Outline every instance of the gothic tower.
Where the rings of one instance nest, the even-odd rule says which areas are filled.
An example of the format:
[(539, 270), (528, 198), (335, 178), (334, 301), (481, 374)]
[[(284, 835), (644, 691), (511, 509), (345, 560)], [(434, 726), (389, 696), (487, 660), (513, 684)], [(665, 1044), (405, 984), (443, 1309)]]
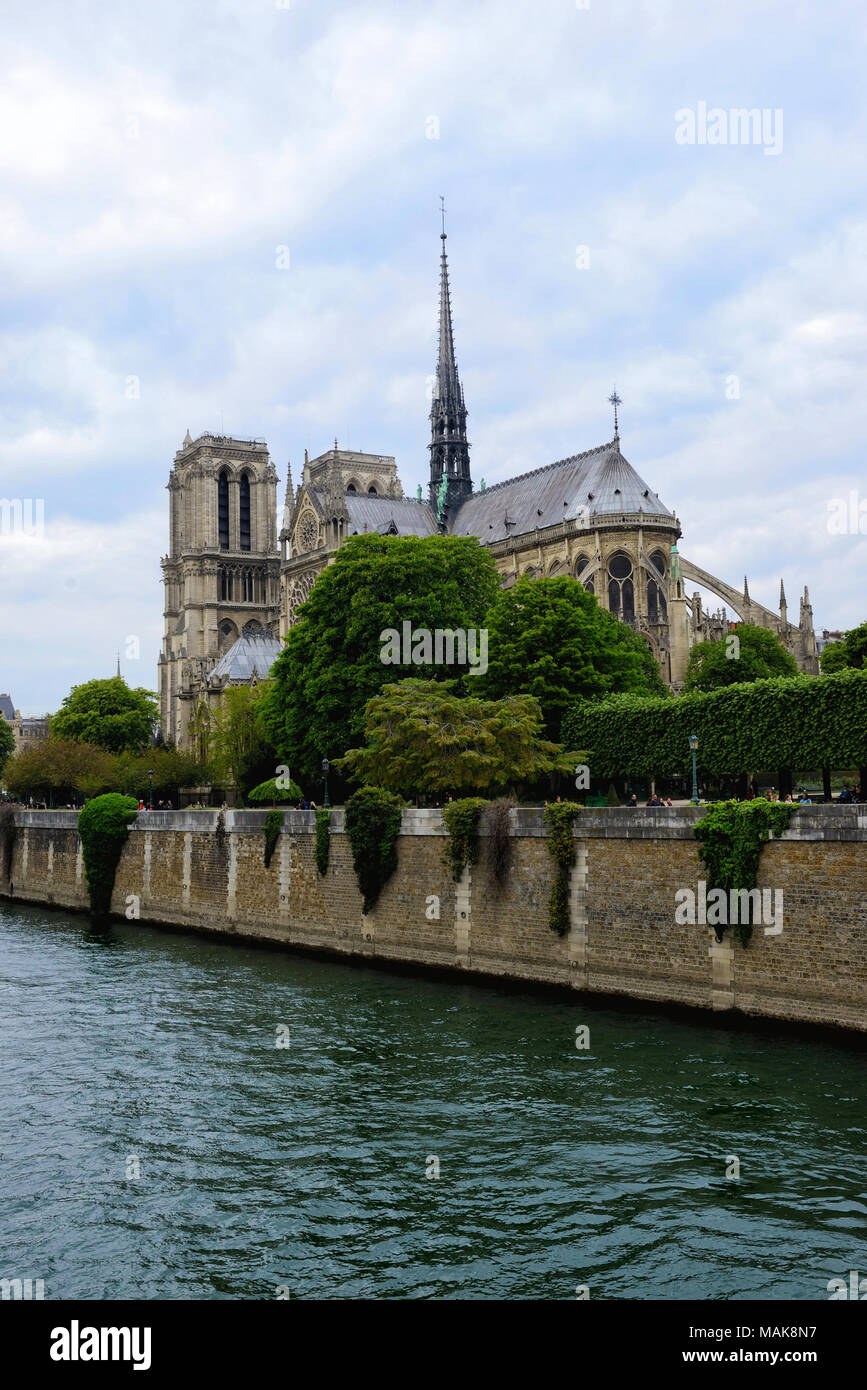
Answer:
[(443, 227), (442, 240), (438, 360), (430, 415), (431, 427), (429, 500), (441, 525), (446, 526), (453, 521), (461, 505), (473, 492), (466, 428), (467, 412), (455, 358), (446, 249), (446, 235)]
[(176, 455), (167, 486), (170, 494), (170, 546), (162, 562), (165, 591), (163, 648), (159, 660), (160, 723), (164, 739), (185, 745), (190, 713), (217, 661), (244, 632), (275, 632), (279, 608), (279, 560), (276, 518), (276, 475), (264, 441), (243, 441), (205, 433), (193, 442), (188, 432)]

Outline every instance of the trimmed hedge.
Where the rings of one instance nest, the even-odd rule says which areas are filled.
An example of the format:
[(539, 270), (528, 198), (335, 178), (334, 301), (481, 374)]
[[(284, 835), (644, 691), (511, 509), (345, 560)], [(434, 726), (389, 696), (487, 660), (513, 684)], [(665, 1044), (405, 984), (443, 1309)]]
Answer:
[(127, 838), (129, 824), (135, 820), (138, 812), (138, 801), (113, 792), (90, 799), (80, 813), (78, 823), (91, 908), (95, 915), (103, 916), (109, 912), (117, 865)]
[(672, 700), (623, 695), (576, 704), (564, 717), (562, 737), (565, 746), (587, 749), (586, 758), (594, 777), (643, 776), (647, 778), (684, 775), (691, 767), (688, 737), (694, 731), (699, 737), (698, 763), (704, 775), (728, 776), (771, 769), (817, 767), (854, 768), (867, 766), (867, 671), (847, 671), (820, 677), (777, 678), (735, 685), (717, 691), (684, 693)]

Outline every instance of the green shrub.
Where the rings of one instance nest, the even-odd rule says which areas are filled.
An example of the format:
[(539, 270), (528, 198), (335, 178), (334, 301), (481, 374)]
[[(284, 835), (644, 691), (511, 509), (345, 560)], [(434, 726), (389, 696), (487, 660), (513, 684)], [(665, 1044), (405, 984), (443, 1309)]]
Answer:
[(549, 925), (554, 932), (561, 936), (567, 933), (570, 925), (569, 908), (569, 876), (576, 857), (573, 830), (574, 819), (582, 808), (578, 803), (568, 802), (549, 803), (544, 812), (544, 821), (548, 829), (548, 848), (557, 866), (557, 873), (549, 901)]
[(133, 799), (114, 792), (91, 799), (79, 814), (78, 829), (81, 841), (91, 908), (95, 915), (104, 915), (109, 912), (116, 871), (128, 833), (129, 824), (136, 819), (139, 804)]
[[(762, 845), (770, 839), (771, 830), (778, 838), (788, 826), (796, 805), (770, 802), (762, 798), (740, 803), (731, 800), (716, 803), (694, 827), (694, 835), (700, 842), (698, 854), (708, 871), (707, 889), (722, 888), (729, 894), (732, 889), (751, 889), (755, 887)], [(752, 933), (751, 923), (738, 922), (737, 928), (740, 941), (746, 947)], [(717, 928), (717, 935), (720, 940), (723, 928)]]
[(477, 864), (479, 856), (479, 845), (478, 836), (480, 816), (487, 803), (483, 798), (469, 797), (448, 802), (443, 808), (442, 815), (449, 836), (444, 854), (446, 864), (450, 867), (455, 881), (459, 881), (465, 868)]
[(17, 831), (15, 821), (15, 807), (4, 803), (0, 808), (0, 876), (10, 876), (12, 869), (12, 864)]
[(288, 787), (277, 787), (276, 778), (271, 778), (259, 784), (249, 792), (247, 797), (248, 801), (255, 803), (276, 804), (289, 804), (294, 805), (304, 797), (300, 788), (291, 779)]
[(356, 791), (346, 803), (345, 825), (353, 856), (353, 865), (363, 898), (363, 913), (369, 912), (378, 899), (382, 888), (391, 876), (397, 866), (397, 838), (400, 830), (402, 801), (396, 794), (379, 787), (365, 786)]
[(323, 808), (317, 808), (315, 813), (316, 819), (316, 833), (315, 856), (317, 868), (322, 877), (327, 873), (330, 853), (330, 823), (331, 813), (329, 809)]
[(268, 813), (263, 829), (264, 837), (264, 863), (266, 868), (270, 866), (271, 861), (283, 827), (283, 811), (275, 809)]

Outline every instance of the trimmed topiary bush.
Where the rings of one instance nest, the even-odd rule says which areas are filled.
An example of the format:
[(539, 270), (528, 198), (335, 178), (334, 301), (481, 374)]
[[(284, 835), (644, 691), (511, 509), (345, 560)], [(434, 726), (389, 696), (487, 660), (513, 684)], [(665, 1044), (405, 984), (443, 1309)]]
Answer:
[(315, 856), (317, 868), (322, 877), (327, 873), (330, 853), (330, 822), (331, 814), (330, 809), (318, 808), (315, 813), (316, 821), (316, 833)]
[(78, 816), (78, 829), (81, 841), (91, 909), (95, 915), (105, 915), (109, 912), (116, 871), (128, 833), (129, 825), (135, 821), (138, 811), (137, 800), (115, 793), (109, 793), (89, 800)]
[(260, 804), (262, 803), (275, 805), (288, 804), (294, 805), (303, 798), (303, 793), (294, 781), (290, 780), (289, 787), (277, 787), (277, 778), (271, 778), (259, 784), (250, 791), (247, 798), (249, 802)]
[(477, 864), (479, 856), (479, 841), (478, 837), (480, 816), (487, 803), (484, 798), (470, 797), (448, 802), (442, 809), (443, 820), (449, 835), (444, 854), (445, 862), (451, 869), (454, 880), (459, 882), (465, 867)]
[(353, 856), (353, 865), (363, 898), (363, 913), (369, 912), (376, 902), (383, 887), (395, 870), (397, 863), (397, 839), (400, 828), (403, 801), (395, 794), (381, 787), (365, 786), (356, 791), (346, 803), (345, 825)]
[(576, 857), (573, 833), (574, 817), (583, 809), (578, 803), (568, 802), (550, 803), (544, 810), (544, 821), (549, 831), (548, 848), (557, 865), (557, 873), (549, 902), (549, 924), (552, 930), (559, 935), (565, 935), (569, 929), (569, 883), (570, 871), (575, 862)]
[(277, 809), (268, 812), (263, 830), (264, 836), (264, 860), (265, 868), (269, 867), (283, 827), (283, 812)]

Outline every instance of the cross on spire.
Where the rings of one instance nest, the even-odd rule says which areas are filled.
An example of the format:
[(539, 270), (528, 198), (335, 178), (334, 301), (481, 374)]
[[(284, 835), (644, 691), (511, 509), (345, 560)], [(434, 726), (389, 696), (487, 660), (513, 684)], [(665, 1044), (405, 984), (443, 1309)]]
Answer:
[(614, 406), (614, 435), (615, 439), (619, 439), (618, 408), (622, 401), (617, 392), (615, 386), (611, 396), (607, 400)]
[(442, 227), (442, 231), (441, 235), (444, 240), (445, 237), (445, 224), (444, 201), (444, 196), (440, 194), (441, 209)]

